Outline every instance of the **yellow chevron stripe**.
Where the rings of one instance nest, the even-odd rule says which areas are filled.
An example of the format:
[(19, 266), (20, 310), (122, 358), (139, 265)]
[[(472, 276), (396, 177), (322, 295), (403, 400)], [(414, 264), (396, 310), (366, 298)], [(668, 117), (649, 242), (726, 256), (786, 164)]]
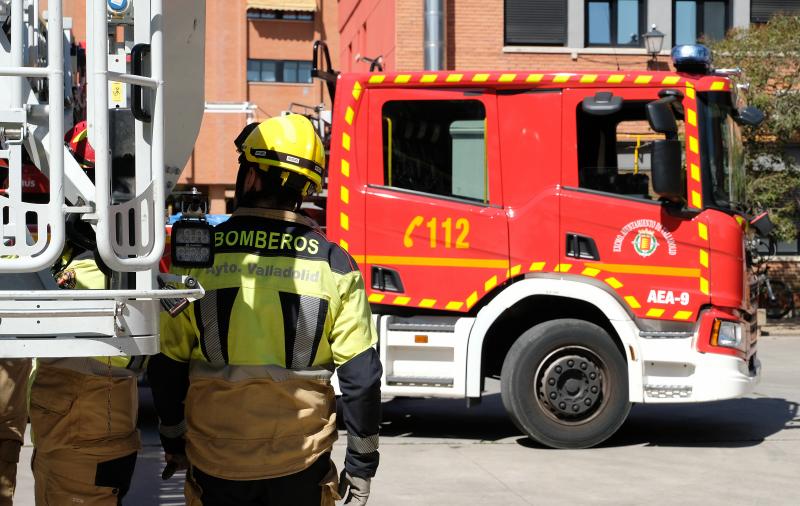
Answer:
[(696, 208), (701, 208), (702, 206), (702, 198), (700, 194), (696, 191), (693, 190), (691, 193), (691, 198), (692, 206)]
[(700, 250), (699, 251), (699, 261), (702, 267), (708, 268), (709, 262), (709, 256), (707, 251), (703, 249), (702, 249)]
[(625, 296), (624, 298), (631, 308), (636, 309), (642, 308), (638, 301), (634, 296)]
[(586, 267), (582, 272), (581, 274), (584, 275), (588, 276), (595, 277), (601, 272), (599, 269), (591, 267)]
[(698, 222), (698, 234), (700, 238), (704, 240), (708, 240), (708, 228), (706, 224), (701, 222)]
[(429, 308), (433, 307), (436, 303), (436, 299), (422, 299), (417, 306), (425, 308)]
[(363, 89), (359, 82), (356, 82), (353, 87), (352, 94), (355, 100), (359, 100), (362, 90)]

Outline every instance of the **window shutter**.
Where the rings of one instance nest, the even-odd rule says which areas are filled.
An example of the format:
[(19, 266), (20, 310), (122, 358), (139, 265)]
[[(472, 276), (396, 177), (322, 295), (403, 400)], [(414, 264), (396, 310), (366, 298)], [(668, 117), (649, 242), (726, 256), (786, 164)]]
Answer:
[(505, 43), (509, 45), (565, 45), (567, 37), (567, 0), (505, 0)]
[(751, 0), (751, 22), (758, 23), (765, 23), (773, 16), (780, 13), (795, 15), (800, 15), (800, 4), (795, 0)]

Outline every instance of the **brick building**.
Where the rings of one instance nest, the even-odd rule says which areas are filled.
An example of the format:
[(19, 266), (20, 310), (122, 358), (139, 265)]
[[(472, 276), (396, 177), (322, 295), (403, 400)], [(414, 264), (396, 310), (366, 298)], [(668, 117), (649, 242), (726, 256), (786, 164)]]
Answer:
[[(584, 70), (604, 68), (641, 69), (646, 67), (649, 59), (641, 36), (654, 25), (665, 35), (661, 60), (666, 62), (669, 49), (676, 43), (692, 43), (701, 37), (722, 37), (729, 28), (765, 21), (777, 11), (800, 12), (800, 2), (789, 0), (455, 0), (442, 0), (445, 20), (445, 69), (561, 69)], [(340, 63), (343, 71), (368, 70), (370, 62), (358, 61), (358, 57), (382, 57), (386, 71), (423, 70), (425, 0), (339, 0)]]
[[(338, 45), (336, 0), (206, 0), (205, 110), (202, 126), (193, 152), (178, 183), (197, 187), (208, 196), (212, 213), (224, 213), (233, 195), (238, 160), (232, 142), (247, 121), (262, 120), (288, 109), (291, 103), (313, 106), (330, 101), (321, 82), (312, 82), (310, 74), (313, 40), (325, 39), (333, 48)], [(85, 0), (64, 0), (64, 14), (73, 18), (73, 34), (77, 42), (85, 40)], [(338, 54), (333, 53), (335, 66)]]

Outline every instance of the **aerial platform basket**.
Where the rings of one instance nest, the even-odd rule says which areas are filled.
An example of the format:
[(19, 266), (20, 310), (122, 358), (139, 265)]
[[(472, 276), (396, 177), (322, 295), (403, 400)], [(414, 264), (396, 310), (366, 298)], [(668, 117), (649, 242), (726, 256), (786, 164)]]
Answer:
[[(204, 0), (132, 0), (125, 2), (86, 0), (87, 119), (89, 140), (96, 153), (93, 182), (64, 147), (65, 120), (71, 122), (72, 84), (65, 86), (65, 76), (70, 76), (72, 62), (63, 40), (69, 40), (69, 26), (64, 23), (61, 0), (48, 0), (46, 29), (39, 29), (38, 0), (0, 0), (10, 18), (9, 38), (0, 30), (0, 89), (11, 93), (0, 93), (0, 156), (8, 167), (8, 186), (0, 195), (0, 357), (55, 357), (158, 353), (159, 299), (197, 299), (205, 293), (193, 278), (171, 276), (171, 281), (185, 285), (178, 289), (159, 289), (158, 266), (165, 246), (165, 196), (174, 185), (190, 153), (200, 126), (203, 108)], [(67, 216), (76, 214), (95, 229), (98, 255), (115, 274), (112, 290), (59, 290), (49, 272), (64, 250)], [(120, 95), (132, 104), (135, 170), (131, 199), (113, 203), (109, 110), (119, 107)], [(23, 149), (50, 183), (47, 203), (32, 203), (23, 198)], [(168, 76), (176, 86), (168, 97), (165, 87), (165, 53), (172, 56)], [(167, 134), (164, 115), (170, 114), (180, 126)], [(41, 66), (37, 57), (46, 44), (46, 66)], [(113, 40), (116, 33), (124, 33), (123, 40)]]

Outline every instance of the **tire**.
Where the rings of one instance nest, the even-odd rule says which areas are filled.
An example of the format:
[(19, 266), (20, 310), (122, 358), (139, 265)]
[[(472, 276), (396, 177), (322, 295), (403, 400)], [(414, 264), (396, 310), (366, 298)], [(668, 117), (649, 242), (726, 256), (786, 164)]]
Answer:
[(630, 408), (626, 359), (605, 330), (595, 324), (575, 319), (559, 319), (536, 325), (521, 335), (510, 349), (504, 361), (501, 374), (501, 396), (505, 409), (517, 427), (535, 441), (553, 448), (585, 448), (597, 445), (615, 433), (627, 417)]

